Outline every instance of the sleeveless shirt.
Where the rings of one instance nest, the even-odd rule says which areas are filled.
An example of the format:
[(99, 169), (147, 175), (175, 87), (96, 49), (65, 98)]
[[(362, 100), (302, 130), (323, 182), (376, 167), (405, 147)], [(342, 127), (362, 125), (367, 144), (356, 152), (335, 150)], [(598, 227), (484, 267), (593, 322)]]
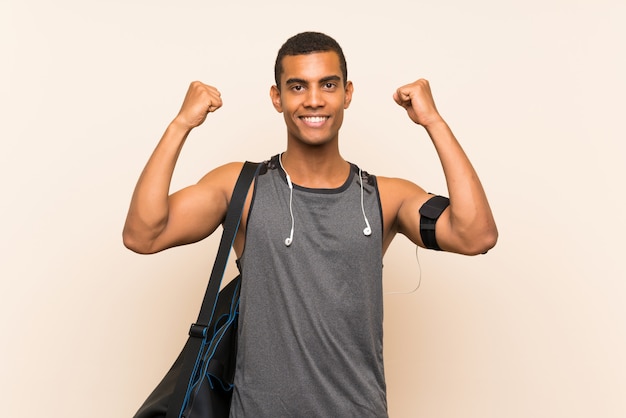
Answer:
[[(290, 192), (284, 172), (275, 156), (263, 165), (256, 179), (251, 207), (248, 215), (245, 248), (240, 261), (242, 271), (237, 362), (230, 417), (237, 418), (329, 417), (387, 417), (386, 391), (383, 366), (382, 239), (382, 212), (375, 176), (363, 172), (359, 179), (359, 168), (352, 164), (349, 176), (341, 187), (334, 189), (311, 189), (294, 185), (291, 207), (294, 224), (293, 242), (287, 247), (285, 241), (291, 230)], [(363, 211), (371, 227), (371, 236), (364, 235), (366, 224)], [(361, 181), (363, 181), (363, 208), (361, 202)]]

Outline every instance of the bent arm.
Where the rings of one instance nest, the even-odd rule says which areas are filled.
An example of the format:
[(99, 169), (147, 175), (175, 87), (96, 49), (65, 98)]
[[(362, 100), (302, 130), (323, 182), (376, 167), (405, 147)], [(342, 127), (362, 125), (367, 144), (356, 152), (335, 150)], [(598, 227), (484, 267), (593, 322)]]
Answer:
[(497, 240), (497, 229), (487, 197), (479, 178), (469, 159), (456, 139), (448, 125), (442, 120), (425, 127), (435, 146), (445, 175), (451, 205), (443, 213), (436, 226), (436, 234), (437, 240), (442, 249), (465, 254), (479, 254), (484, 253), (493, 247)]
[(125, 246), (134, 251), (142, 253), (155, 252), (159, 250), (153, 248), (154, 243), (167, 226), (169, 215), (169, 191), (175, 165), (183, 145), (190, 131), (174, 121), (168, 127), (144, 168), (135, 187), (123, 231), (123, 241)]
[[(443, 250), (470, 255), (484, 253), (494, 246), (497, 240), (498, 232), (487, 197), (477, 174), (469, 159), (447, 124), (437, 111), (427, 82), (421, 79), (418, 86), (412, 84), (410, 89), (406, 89), (407, 96), (403, 102), (400, 91), (395, 97), (397, 102), (407, 108), (410, 118), (425, 128), (435, 147), (443, 168), (451, 205), (443, 212), (436, 225), (436, 236), (438, 244)], [(422, 245), (419, 229), (420, 222), (419, 209), (423, 203), (431, 197), (418, 187), (413, 188), (406, 186), (403, 202), (398, 213), (398, 230), (415, 242)]]
[(140, 253), (152, 253), (174, 246), (197, 241), (207, 236), (217, 228), (226, 212), (228, 196), (225, 192), (228, 188), (232, 171), (237, 165), (224, 166), (209, 173), (197, 184), (170, 195), (169, 190), (175, 166), (186, 139), (193, 128), (203, 123), (207, 115), (221, 106), (218, 92), (214, 88), (195, 81), (190, 87), (180, 112), (169, 125), (147, 163), (138, 181), (133, 194), (123, 231), (123, 242), (127, 248)]

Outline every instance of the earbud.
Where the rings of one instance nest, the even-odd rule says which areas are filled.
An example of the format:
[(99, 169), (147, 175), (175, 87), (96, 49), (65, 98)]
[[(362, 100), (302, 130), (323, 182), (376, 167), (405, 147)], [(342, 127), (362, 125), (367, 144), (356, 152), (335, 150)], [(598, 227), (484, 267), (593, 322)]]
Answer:
[[(289, 247), (292, 244), (294, 236), (295, 222), (293, 211), (293, 192), (294, 188), (293, 184), (289, 175), (286, 171), (282, 163), (282, 154), (279, 154), (279, 162), (280, 166), (285, 174), (286, 181), (290, 190), (289, 203), (289, 208), (291, 220), (291, 225), (290, 236), (285, 239), (284, 242), (285, 246)], [(364, 189), (362, 172), (359, 167), (360, 193), (361, 207), (362, 213), (366, 226), (363, 230), (363, 234), (366, 236), (371, 236), (372, 230), (366, 215), (364, 207)]]
[(363, 188), (364, 190), (363, 181), (362, 171), (359, 167), (360, 192), (361, 203), (361, 207), (364, 220), (366, 224), (366, 228), (364, 228), (363, 233), (366, 236), (370, 236), (372, 232), (370, 225), (365, 212), (364, 205)]
[(282, 154), (279, 154), (279, 163), (285, 174), (289, 189), (290, 189), (289, 206), (290, 213), (291, 219), (291, 227), (290, 236), (285, 239), (284, 243), (288, 248), (292, 244), (293, 240), (295, 224), (292, 205), (293, 201), (293, 184), (289, 175), (284, 168), (282, 164)]

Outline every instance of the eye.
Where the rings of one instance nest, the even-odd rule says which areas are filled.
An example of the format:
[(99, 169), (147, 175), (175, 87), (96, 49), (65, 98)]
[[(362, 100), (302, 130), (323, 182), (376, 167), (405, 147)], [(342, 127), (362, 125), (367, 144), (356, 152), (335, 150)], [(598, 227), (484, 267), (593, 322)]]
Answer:
[(337, 82), (333, 81), (327, 81), (322, 84), (322, 88), (324, 91), (331, 92), (331, 93), (337, 90)]
[(294, 85), (290, 88), (291, 90), (296, 92), (300, 92), (304, 90), (304, 87), (301, 85), (296, 85), (298, 84)]

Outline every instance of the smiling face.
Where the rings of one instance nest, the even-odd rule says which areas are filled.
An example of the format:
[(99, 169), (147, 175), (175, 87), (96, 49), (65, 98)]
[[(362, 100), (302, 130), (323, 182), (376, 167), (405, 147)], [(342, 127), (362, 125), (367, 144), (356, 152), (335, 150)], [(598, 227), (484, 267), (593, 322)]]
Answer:
[(343, 79), (338, 54), (331, 51), (301, 55), (285, 56), (282, 62), (283, 71), (280, 78), (280, 86), (273, 86), (270, 93), (273, 104), (277, 111), (283, 113), (288, 132), (288, 143), (299, 143), (314, 146), (319, 146), (338, 141), (338, 133), (343, 121), (344, 110), (348, 108), (351, 100), (353, 89), (352, 83)]

